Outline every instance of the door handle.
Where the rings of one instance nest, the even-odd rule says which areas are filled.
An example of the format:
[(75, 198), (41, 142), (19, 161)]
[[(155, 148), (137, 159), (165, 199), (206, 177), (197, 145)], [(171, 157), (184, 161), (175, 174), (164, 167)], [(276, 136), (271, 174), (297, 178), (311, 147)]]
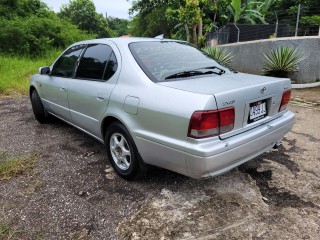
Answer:
[(61, 86), (60, 91), (66, 92), (66, 88), (62, 88)]
[(105, 101), (105, 98), (101, 97), (97, 97), (97, 100), (101, 102)]

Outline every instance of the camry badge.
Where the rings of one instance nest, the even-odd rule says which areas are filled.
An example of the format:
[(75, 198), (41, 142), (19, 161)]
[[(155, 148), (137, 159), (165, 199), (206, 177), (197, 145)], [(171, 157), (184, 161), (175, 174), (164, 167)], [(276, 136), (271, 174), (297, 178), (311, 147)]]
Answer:
[(266, 90), (266, 87), (264, 87), (259, 91), (263, 94)]
[(230, 100), (232, 101), (223, 102), (223, 106), (225, 106), (230, 105), (235, 103), (235, 100)]

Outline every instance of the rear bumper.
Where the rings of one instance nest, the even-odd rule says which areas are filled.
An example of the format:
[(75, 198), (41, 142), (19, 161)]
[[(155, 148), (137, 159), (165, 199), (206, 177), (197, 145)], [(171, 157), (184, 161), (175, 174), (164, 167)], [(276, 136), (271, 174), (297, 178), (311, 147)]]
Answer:
[[(201, 144), (189, 143), (187, 145), (185, 158), (187, 170), (187, 175), (194, 178), (203, 178), (210, 177), (221, 174), (243, 163), (248, 161), (272, 148), (276, 142), (280, 140), (292, 129), (294, 121), (294, 114), (288, 111), (282, 116), (268, 123), (248, 131), (226, 139), (219, 142), (218, 146), (208, 145), (208, 143), (202, 143), (207, 146), (201, 146)], [(196, 154), (192, 154), (192, 150), (196, 152)]]
[(245, 162), (250, 160), (259, 155), (269, 150), (291, 130), (294, 122), (294, 113), (287, 111), (281, 117), (255, 128), (237, 135), (221, 140), (217, 137), (197, 140), (189, 139), (187, 143), (184, 142), (184, 146), (181, 146), (181, 150), (170, 147), (170, 144), (165, 145), (140, 137), (135, 137), (135, 142), (144, 161), (146, 163), (168, 169), (196, 179), (210, 177), (221, 174)]

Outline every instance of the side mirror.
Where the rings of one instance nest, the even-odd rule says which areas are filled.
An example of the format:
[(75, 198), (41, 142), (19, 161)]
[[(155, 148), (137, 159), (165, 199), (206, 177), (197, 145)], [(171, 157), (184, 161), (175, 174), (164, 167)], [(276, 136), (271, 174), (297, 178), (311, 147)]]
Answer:
[(50, 67), (46, 67), (48, 66), (39, 68), (39, 74), (44, 75), (48, 75), (50, 72)]

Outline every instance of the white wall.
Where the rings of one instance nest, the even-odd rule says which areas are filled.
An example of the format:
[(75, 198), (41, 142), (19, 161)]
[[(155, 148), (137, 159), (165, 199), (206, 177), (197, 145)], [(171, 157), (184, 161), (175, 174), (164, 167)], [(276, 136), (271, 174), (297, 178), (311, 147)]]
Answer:
[(290, 79), (299, 83), (310, 83), (320, 81), (320, 36), (315, 37), (299, 37), (281, 38), (253, 41), (229, 44), (218, 46), (222, 48), (226, 48), (233, 53), (234, 57), (230, 65), (236, 70), (240, 72), (250, 73), (262, 75), (263, 74), (262, 70), (264, 63), (264, 56), (263, 54), (282, 46), (291, 46), (304, 53), (307, 58), (299, 63), (299, 72), (293, 73)]

